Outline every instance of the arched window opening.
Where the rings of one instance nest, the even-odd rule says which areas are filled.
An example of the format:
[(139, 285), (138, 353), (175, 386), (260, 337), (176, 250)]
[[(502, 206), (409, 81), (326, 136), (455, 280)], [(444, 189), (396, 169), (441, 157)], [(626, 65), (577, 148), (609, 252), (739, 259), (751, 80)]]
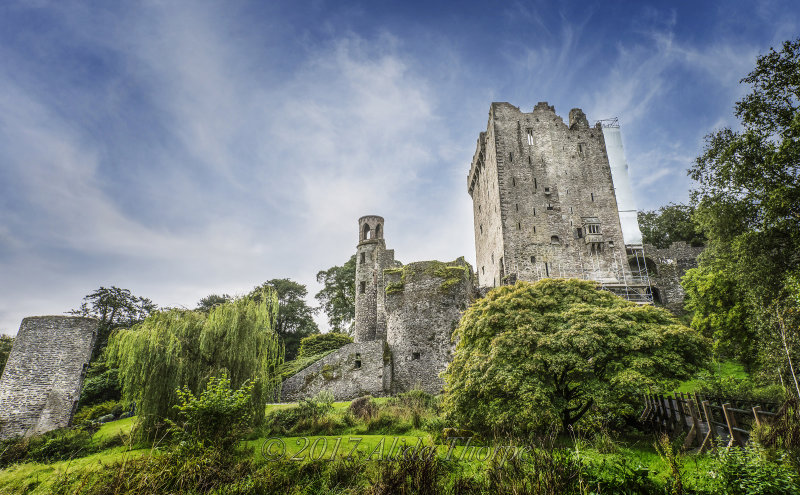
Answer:
[(375, 228), (375, 238), (381, 239), (381, 225), (379, 224), (377, 224)]
[(364, 252), (362, 252), (360, 258), (360, 262), (361, 264), (365, 264), (366, 262), (366, 257)]
[(365, 224), (364, 225), (362, 235), (362, 240), (366, 240), (369, 239), (370, 233), (371, 232), (370, 229), (369, 225)]
[(552, 237), (551, 235), (551, 244), (560, 244), (560, 240), (558, 236), (557, 235), (553, 235)]

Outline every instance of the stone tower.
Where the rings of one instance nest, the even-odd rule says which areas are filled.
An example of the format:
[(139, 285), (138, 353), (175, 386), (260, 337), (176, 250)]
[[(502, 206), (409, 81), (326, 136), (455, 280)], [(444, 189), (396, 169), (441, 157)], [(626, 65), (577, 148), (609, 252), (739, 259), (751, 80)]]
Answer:
[(383, 270), (394, 265), (394, 250), (387, 250), (384, 239), (384, 220), (381, 216), (369, 215), (359, 218), (359, 240), (356, 253), (356, 300), (355, 323), (355, 342), (364, 342), (374, 340), (381, 340), (385, 338), (385, 318), (382, 311), (385, 295), (382, 289)]
[(480, 133), (468, 176), (468, 191), (473, 200), (478, 286), (495, 286), (520, 280), (534, 281), (549, 277), (592, 279), (605, 285), (628, 287), (631, 279), (603, 132), (599, 124), (591, 128), (582, 109), (571, 109), (568, 126), (547, 102), (539, 102), (529, 114), (507, 103), (493, 103), (490, 108), (487, 130)]

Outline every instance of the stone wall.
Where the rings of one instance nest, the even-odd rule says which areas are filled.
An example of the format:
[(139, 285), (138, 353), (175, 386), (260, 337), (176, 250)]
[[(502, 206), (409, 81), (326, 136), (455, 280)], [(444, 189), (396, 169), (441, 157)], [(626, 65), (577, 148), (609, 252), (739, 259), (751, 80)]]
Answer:
[(680, 241), (671, 244), (668, 248), (660, 249), (650, 245), (645, 245), (644, 250), (648, 265), (648, 270), (654, 295), (654, 302), (662, 304), (676, 315), (682, 313), (685, 292), (679, 282), (687, 270), (698, 266), (698, 257), (705, 247), (693, 247), (684, 242)]
[(616, 283), (630, 276), (609, 163), (601, 126), (590, 127), (587, 118), (579, 108), (571, 110), (568, 126), (551, 106), (542, 101), (529, 114), (508, 103), (492, 103), (486, 133), (481, 133), (468, 177), (468, 190), (473, 199), (478, 279), (479, 285), (492, 286), (516, 279), (534, 281), (547, 277), (571, 277)]
[(16, 436), (37, 434), (70, 425), (79, 398), (85, 372), (91, 356), (99, 321), (89, 318), (56, 316), (26, 317), (22, 322), (0, 382), (0, 440)]
[(438, 375), (444, 371), (451, 360), (454, 347), (452, 333), (470, 302), (473, 291), (472, 282), (473, 273), (471, 267), (462, 257), (453, 262), (445, 263), (436, 261), (416, 262), (397, 269), (386, 270), (386, 303), (387, 341), (392, 361), (392, 394), (417, 389), (421, 389), (433, 394), (442, 393), (444, 382)]
[(282, 386), (281, 400), (287, 402), (312, 397), (322, 390), (331, 391), (337, 400), (349, 400), (367, 394), (378, 396), (387, 395), (391, 369), (388, 353), (384, 349), (384, 341), (372, 341), (347, 344), (284, 381)]

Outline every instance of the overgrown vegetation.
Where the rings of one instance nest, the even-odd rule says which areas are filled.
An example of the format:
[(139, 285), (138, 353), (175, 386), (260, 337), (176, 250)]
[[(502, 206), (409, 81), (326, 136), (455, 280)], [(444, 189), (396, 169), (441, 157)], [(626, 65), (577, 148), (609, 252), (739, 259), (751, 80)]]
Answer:
[(353, 342), (352, 338), (344, 334), (330, 332), (332, 333), (318, 334), (309, 336), (302, 339), (298, 356), (299, 358), (307, 357), (324, 353), (338, 349), (345, 345)]
[(193, 393), (199, 393), (211, 377), (226, 372), (234, 389), (239, 388), (249, 381), (253, 381), (251, 410), (254, 421), (260, 423), (263, 417), (264, 404), (273, 398), (279, 382), (277, 371), (283, 356), (274, 328), (277, 311), (277, 296), (273, 291), (265, 290), (258, 302), (246, 296), (212, 308), (208, 315), (192, 311), (173, 310), (156, 313), (134, 328), (117, 333), (110, 339), (106, 357), (110, 365), (118, 368), (124, 399), (129, 404), (135, 403), (143, 435), (153, 435), (169, 420), (177, 420), (177, 413), (172, 407), (179, 399), (178, 389), (186, 388)]

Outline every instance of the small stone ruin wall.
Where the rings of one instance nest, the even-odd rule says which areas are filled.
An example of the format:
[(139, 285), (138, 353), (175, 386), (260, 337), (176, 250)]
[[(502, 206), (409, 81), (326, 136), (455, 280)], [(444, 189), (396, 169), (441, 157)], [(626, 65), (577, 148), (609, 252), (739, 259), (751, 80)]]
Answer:
[(283, 382), (281, 396), (282, 402), (289, 402), (312, 397), (323, 390), (332, 392), (336, 400), (349, 400), (365, 395), (382, 396), (388, 393), (391, 376), (391, 366), (388, 353), (384, 350), (385, 342), (374, 340), (348, 344), (312, 364)]
[(684, 242), (674, 242), (667, 248), (659, 249), (651, 245), (645, 245), (644, 249), (646, 258), (652, 260), (656, 269), (652, 274), (652, 268), (648, 266), (651, 285), (654, 289), (654, 299), (658, 299), (667, 309), (676, 314), (682, 313), (685, 294), (680, 282), (684, 274), (690, 269), (698, 266), (697, 258), (705, 247), (693, 247)]
[(91, 318), (55, 316), (27, 317), (22, 322), (0, 382), (0, 439), (43, 433), (54, 429), (69, 426), (79, 398), (85, 372), (90, 360), (99, 322)]
[(415, 389), (420, 389), (433, 394), (442, 393), (444, 383), (439, 374), (444, 371), (451, 360), (454, 347), (451, 336), (463, 313), (469, 306), (473, 292), (471, 267), (462, 257), (452, 263), (433, 261), (411, 263), (401, 268), (385, 270), (387, 340), (392, 360), (392, 383), (391, 392), (395, 394)]

